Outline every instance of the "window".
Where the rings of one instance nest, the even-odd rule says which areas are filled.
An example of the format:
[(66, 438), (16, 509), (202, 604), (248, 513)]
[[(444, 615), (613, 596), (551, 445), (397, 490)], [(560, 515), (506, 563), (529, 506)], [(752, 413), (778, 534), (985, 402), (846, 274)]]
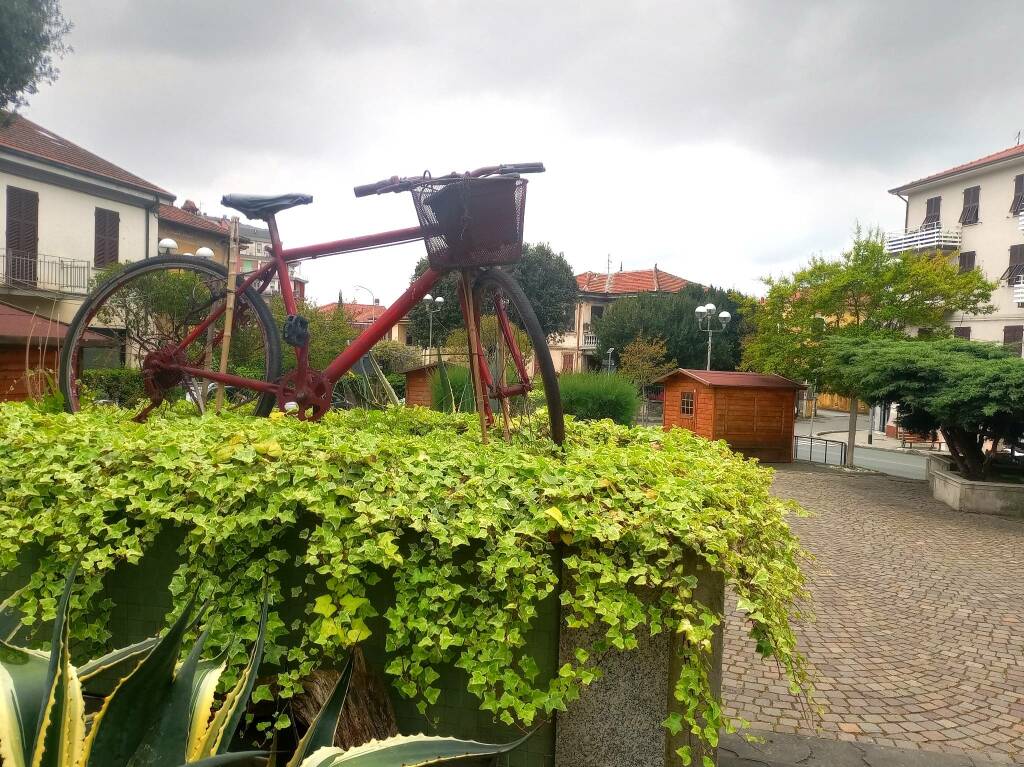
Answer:
[(562, 363), (561, 372), (565, 373), (569, 373), (573, 372), (575, 363), (575, 355), (571, 352), (562, 352)]
[(964, 273), (972, 271), (975, 267), (976, 255), (974, 251), (967, 251), (959, 253), (959, 272)]
[(1020, 174), (1015, 177), (1014, 186), (1014, 196), (1011, 204), (1010, 211), (1010, 215), (1019, 215), (1024, 209), (1024, 174)]
[(980, 186), (974, 186), (965, 189), (963, 193), (963, 209), (958, 222), (964, 225), (974, 224), (978, 223), (979, 217)]
[(591, 323), (599, 319), (603, 316), (604, 306), (592, 306), (590, 315), (591, 319)]
[(103, 268), (118, 262), (119, 254), (119, 216), (117, 212), (96, 207), (95, 212), (94, 263), (95, 268)]
[(7, 186), (6, 223), (7, 279), (32, 286), (36, 286), (38, 249), (38, 193), (11, 186)]
[(1006, 348), (1020, 356), (1022, 355), (1022, 346), (1024, 346), (1024, 326), (1020, 325), (1014, 326), (1004, 326), (1003, 333), (1003, 343)]
[(693, 417), (694, 413), (694, 392), (690, 391), (681, 393), (680, 412), (681, 416), (686, 417)]
[(941, 197), (933, 197), (926, 200), (926, 215), (922, 225), (923, 228), (937, 228), (940, 223), (940, 217)]
[(955, 338), (965, 340), (971, 340), (971, 326), (958, 326), (953, 329), (953, 334)]
[(1009, 284), (1013, 284), (1018, 276), (1024, 275), (1024, 244), (1019, 245), (1014, 245), (1009, 248), (1009, 265), (1000, 278), (1000, 280), (1004, 280)]

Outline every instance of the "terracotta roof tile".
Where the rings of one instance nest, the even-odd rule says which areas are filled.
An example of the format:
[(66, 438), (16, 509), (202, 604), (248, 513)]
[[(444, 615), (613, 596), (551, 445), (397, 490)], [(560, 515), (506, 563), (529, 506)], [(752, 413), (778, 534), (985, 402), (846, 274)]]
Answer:
[[(340, 304), (349, 317), (350, 321), (356, 324), (369, 324), (378, 318), (388, 307), (378, 304), (362, 304), (354, 302)], [(338, 306), (338, 302), (323, 305), (318, 308), (319, 312), (328, 313), (334, 312)]]
[(910, 182), (894, 188), (888, 191), (893, 193), (914, 187), (928, 182), (937, 180), (1008, 159), (1024, 155), (1024, 145), (1017, 145), (986, 156)]
[(229, 229), (226, 221), (213, 220), (201, 215), (194, 214), (172, 205), (160, 204), (158, 211), (158, 216), (160, 220), (176, 225), (202, 231), (211, 232), (225, 236), (229, 235)]
[(786, 388), (795, 389), (806, 388), (803, 384), (775, 374), (763, 374), (739, 371), (711, 371), (680, 368), (661, 377), (656, 381), (663, 381), (678, 374), (685, 375), (711, 387), (777, 388)]
[(41, 127), (19, 114), (0, 114), (0, 150), (8, 150), (126, 185), (130, 187), (160, 194), (173, 199), (173, 194), (109, 162), (63, 138)]
[(649, 292), (678, 292), (687, 286), (688, 281), (659, 269), (657, 267), (647, 270), (623, 271), (608, 273), (586, 272), (575, 276), (580, 292), (619, 295)]

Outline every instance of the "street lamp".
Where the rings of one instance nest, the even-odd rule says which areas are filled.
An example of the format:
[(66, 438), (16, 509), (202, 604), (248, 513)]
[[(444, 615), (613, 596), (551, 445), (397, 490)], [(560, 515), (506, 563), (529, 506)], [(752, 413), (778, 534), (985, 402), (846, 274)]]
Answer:
[(607, 369), (607, 374), (611, 375), (612, 371), (612, 355), (615, 350), (614, 347), (610, 347), (607, 351), (607, 361), (606, 365)]
[(445, 301), (444, 296), (437, 296), (435, 297), (428, 293), (422, 299), (425, 305), (429, 320), (428, 341), (428, 351), (432, 346), (432, 336), (433, 316), (441, 310)]
[(163, 238), (158, 243), (158, 251), (161, 255), (165, 256), (173, 254), (177, 250), (178, 246), (177, 242), (171, 238)]
[(699, 332), (707, 332), (708, 336), (707, 349), (707, 370), (711, 370), (711, 362), (712, 338), (714, 333), (721, 332), (725, 330), (731, 320), (731, 314), (727, 311), (723, 310), (716, 316), (721, 326), (717, 329), (712, 327), (712, 321), (716, 307), (714, 304), (709, 302), (708, 304), (696, 307), (695, 312), (697, 319)]

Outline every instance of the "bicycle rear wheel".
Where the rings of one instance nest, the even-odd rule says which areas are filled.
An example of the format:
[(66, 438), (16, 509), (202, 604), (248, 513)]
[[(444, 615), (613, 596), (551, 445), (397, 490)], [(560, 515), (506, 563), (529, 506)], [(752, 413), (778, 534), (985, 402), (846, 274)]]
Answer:
[[(223, 306), (227, 295), (227, 270), (209, 259), (168, 255), (113, 267), (100, 275), (97, 283), (69, 326), (61, 354), (59, 381), (68, 411), (77, 412), (88, 399), (99, 399), (124, 407), (132, 415), (145, 416), (144, 403), (185, 400), (201, 413), (214, 400), (216, 385), (178, 369), (182, 366), (214, 371), (219, 370), (225, 323), (223, 315), (187, 347), (176, 351), (189, 334), (214, 311)], [(260, 295), (251, 288), (236, 295), (227, 372), (272, 383), (280, 377), (281, 356), (280, 342), (272, 314)], [(275, 395), (227, 386), (225, 401), (227, 409), (259, 416), (269, 415), (276, 402)]]
[[(564, 438), (564, 419), (557, 377), (547, 344), (547, 339), (528, 299), (519, 284), (507, 273), (495, 266), (482, 272), (474, 282), (473, 293), (484, 367), (483, 376), (489, 408), (497, 425), (520, 434), (538, 437), (546, 436), (561, 445)], [(531, 395), (537, 388), (539, 382), (543, 391), (543, 400)], [(541, 405), (546, 406), (546, 420), (536, 412)]]

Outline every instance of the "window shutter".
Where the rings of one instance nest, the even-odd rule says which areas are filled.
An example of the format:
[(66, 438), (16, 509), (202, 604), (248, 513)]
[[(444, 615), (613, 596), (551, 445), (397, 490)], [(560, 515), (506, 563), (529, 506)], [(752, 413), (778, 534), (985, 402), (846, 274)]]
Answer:
[(965, 273), (971, 271), (975, 268), (976, 256), (975, 251), (967, 251), (959, 253), (959, 273)]
[(938, 227), (940, 220), (941, 197), (933, 197), (926, 200), (926, 215), (922, 225), (924, 227)]
[(6, 254), (8, 280), (35, 286), (37, 275), (38, 243), (38, 192), (7, 186), (7, 205)]
[(1011, 215), (1019, 215), (1024, 207), (1024, 174), (1020, 174), (1015, 177), (1014, 186), (1014, 195), (1010, 210)]
[(1020, 325), (1013, 326), (1004, 326), (1004, 334), (1003, 343), (1006, 348), (1020, 356), (1022, 353), (1022, 347), (1024, 347), (1024, 326)]
[(1015, 266), (1024, 265), (1024, 244), (1010, 246), (1009, 266)]
[(118, 262), (119, 258), (119, 216), (118, 212), (99, 208), (95, 208), (94, 267), (101, 269)]
[(953, 333), (954, 337), (959, 339), (966, 340), (971, 340), (971, 326), (958, 326), (953, 329)]
[(959, 219), (960, 223), (965, 225), (978, 223), (979, 217), (980, 186), (973, 186), (975, 187), (966, 188), (963, 193), (964, 199), (963, 209)]

